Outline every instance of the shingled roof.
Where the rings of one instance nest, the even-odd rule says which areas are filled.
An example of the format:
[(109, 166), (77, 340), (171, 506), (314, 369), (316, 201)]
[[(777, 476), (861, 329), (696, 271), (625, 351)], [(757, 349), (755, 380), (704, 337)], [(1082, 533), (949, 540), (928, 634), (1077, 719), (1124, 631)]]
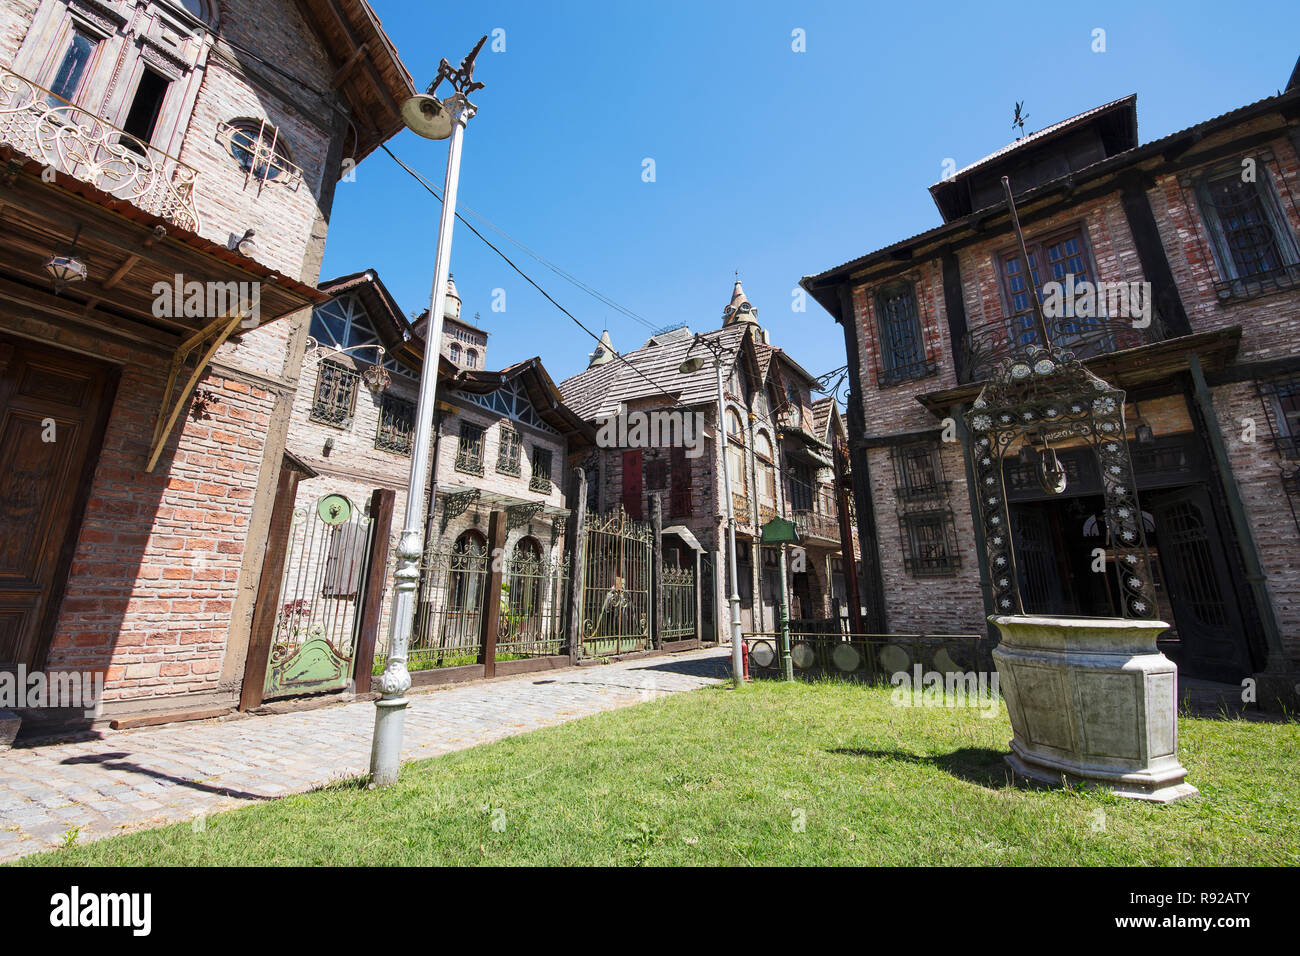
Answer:
[[(697, 372), (682, 374), (678, 369), (693, 345), (694, 336), (653, 337), (645, 346), (606, 363), (585, 370), (561, 382), (559, 388), (566, 404), (582, 419), (592, 421), (615, 414), (621, 403), (649, 398), (669, 400), (668, 395), (687, 407), (717, 402), (717, 390), (714, 366), (710, 360)], [(728, 377), (747, 337), (751, 335), (754, 326), (739, 323), (721, 330), (702, 333), (703, 337), (720, 344), (730, 351), (724, 355), (723, 378)]]

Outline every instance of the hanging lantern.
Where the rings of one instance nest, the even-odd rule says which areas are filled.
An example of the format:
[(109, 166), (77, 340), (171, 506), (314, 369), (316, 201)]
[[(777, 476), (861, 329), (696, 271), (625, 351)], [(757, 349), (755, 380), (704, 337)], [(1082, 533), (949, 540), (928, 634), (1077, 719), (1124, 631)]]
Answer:
[(87, 278), (88, 271), (85, 261), (78, 253), (76, 246), (81, 226), (77, 225), (72, 242), (69, 246), (57, 252), (43, 263), (44, 271), (50, 276), (55, 294), (59, 295), (68, 284), (83, 281)]

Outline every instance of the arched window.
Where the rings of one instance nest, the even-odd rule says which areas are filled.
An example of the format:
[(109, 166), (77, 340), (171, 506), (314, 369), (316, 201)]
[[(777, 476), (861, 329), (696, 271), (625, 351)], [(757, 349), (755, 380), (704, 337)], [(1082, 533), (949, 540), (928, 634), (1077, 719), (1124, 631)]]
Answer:
[(476, 530), (466, 530), (456, 540), (449, 558), (450, 586), (443, 625), (442, 646), (463, 647), (478, 643), (488, 567), (488, 550), (486, 538)]
[(465, 353), (465, 364), (469, 369), (477, 368), (478, 362), (478, 352), (474, 349), (467, 349)]
[(265, 120), (238, 119), (220, 125), (220, 130), (225, 136), (226, 147), (239, 166), (254, 178), (262, 181), (281, 180), (292, 183), (298, 176), (300, 171), (292, 162), (287, 144), (276, 127)]
[(449, 357), (452, 362), (459, 363), (461, 359), (461, 347), (458, 343), (454, 342), (449, 345)]

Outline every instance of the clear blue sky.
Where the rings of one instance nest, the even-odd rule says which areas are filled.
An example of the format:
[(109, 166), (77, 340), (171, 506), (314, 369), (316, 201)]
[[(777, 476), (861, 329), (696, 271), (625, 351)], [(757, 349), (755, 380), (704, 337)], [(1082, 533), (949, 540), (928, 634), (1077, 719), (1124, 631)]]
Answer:
[[(1138, 93), (1139, 137), (1143, 143), (1270, 94), (1283, 86), (1300, 52), (1300, 3), (1290, 0), (1239, 5), (1199, 2), (1058, 4), (780, 2), (426, 2), (371, 0), (420, 89), (429, 82), (442, 56), (457, 64), (481, 35), (502, 28), (507, 50), (480, 54), (476, 77), (488, 85), (474, 97), (480, 111), (466, 132), (460, 200), (553, 262), (657, 326), (718, 327), (736, 269), (773, 340), (816, 375), (845, 363), (842, 331), (814, 301), (802, 315), (791, 310), (797, 280), (940, 223), (928, 191), (950, 156), (959, 168), (1012, 140), (1013, 102), (1024, 100), (1030, 131), (1129, 93)], [(439, 203), (381, 152), (376, 152), (337, 191), (322, 277), (375, 268), (407, 313), (428, 305)], [(537, 354), (557, 381), (585, 367), (593, 342), (458, 223), (451, 262), (468, 318), (480, 312), (494, 369)], [(644, 343), (648, 329), (590, 297), (517, 249), (503, 246), (526, 272), (597, 333), (606, 326), (624, 352)], [(389, 143), (395, 153), (441, 187), (447, 146), (403, 132)], [(1106, 53), (1092, 53), (1093, 28), (1105, 29)], [(491, 311), (495, 288), (506, 289), (506, 312)], [(807, 52), (792, 52), (793, 30), (805, 30)], [(642, 182), (643, 159), (655, 160), (656, 182)]]

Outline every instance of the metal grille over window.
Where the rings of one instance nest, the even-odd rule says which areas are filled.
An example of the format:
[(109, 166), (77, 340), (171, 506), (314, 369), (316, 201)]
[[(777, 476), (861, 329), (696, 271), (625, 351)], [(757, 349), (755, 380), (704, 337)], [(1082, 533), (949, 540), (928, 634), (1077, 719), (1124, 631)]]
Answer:
[(360, 375), (355, 370), (334, 362), (322, 361), (318, 367), (318, 375), (312, 409), (310, 417), (316, 421), (343, 428), (347, 427), (354, 417), (356, 396)]
[(531, 490), (547, 493), (551, 492), (552, 486), (551, 470), (552, 464), (552, 453), (549, 449), (534, 448), (532, 462), (532, 474), (529, 485)]
[(414, 403), (390, 394), (386, 393), (381, 398), (379, 425), (375, 443), (375, 448), (404, 455), (410, 455), (415, 423), (416, 407)]
[(499, 448), (496, 469), (499, 473), (515, 476), (519, 476), (521, 471), (520, 465), (522, 444), (520, 434), (513, 428), (502, 424), (500, 431)]
[(949, 499), (950, 484), (945, 477), (939, 443), (934, 441), (897, 446), (891, 449), (898, 517), (905, 569), (914, 577), (946, 576), (955, 573), (961, 565), (956, 536), (955, 522)]
[(881, 289), (876, 296), (876, 308), (879, 332), (877, 355), (877, 368), (879, 384), (883, 387), (910, 379), (923, 377), (935, 372), (935, 365), (927, 361), (923, 336), (914, 286), (909, 282), (896, 282)]
[(1298, 531), (1300, 531), (1300, 373), (1288, 376), (1257, 382), (1257, 391), (1261, 399), (1270, 431), (1270, 439), (1277, 453), (1280, 464), (1280, 481)]
[(223, 140), (230, 154), (245, 172), (245, 187), (256, 181), (259, 192), (268, 181), (273, 181), (295, 191), (302, 180), (302, 170), (289, 160), (285, 146), (281, 140), (278, 128), (262, 120), (238, 120), (218, 123), (217, 136)]
[(456, 470), (473, 475), (482, 476), (484, 472), (483, 463), (484, 428), (478, 425), (466, 422), (461, 425), (458, 450), (455, 465)]
[(1261, 160), (1253, 178), (1244, 177), (1240, 167), (1202, 178), (1196, 189), (1207, 229), (1222, 278), (1214, 283), (1220, 298), (1244, 297), (1297, 287), (1300, 283), (1300, 251), (1270, 183), (1268, 172)]

